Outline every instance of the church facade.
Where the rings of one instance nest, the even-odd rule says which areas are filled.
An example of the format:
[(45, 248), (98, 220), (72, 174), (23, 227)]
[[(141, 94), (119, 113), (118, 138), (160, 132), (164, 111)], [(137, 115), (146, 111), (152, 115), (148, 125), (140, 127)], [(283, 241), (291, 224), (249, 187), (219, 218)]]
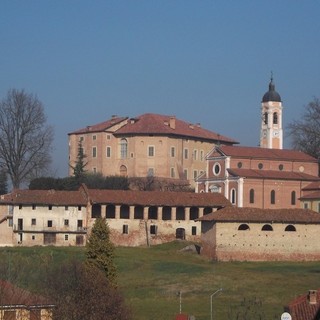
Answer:
[(215, 192), (222, 193), (234, 206), (277, 209), (286, 208), (298, 208), (302, 207), (301, 200), (306, 194), (308, 185), (319, 182), (318, 169), (318, 160), (300, 151), (283, 149), (282, 106), (280, 95), (275, 90), (275, 86), (272, 78), (269, 85), (269, 91), (264, 94), (261, 105), (261, 116), (260, 147), (224, 146), (214, 146), (206, 158), (207, 162), (206, 171), (197, 178), (196, 192)]

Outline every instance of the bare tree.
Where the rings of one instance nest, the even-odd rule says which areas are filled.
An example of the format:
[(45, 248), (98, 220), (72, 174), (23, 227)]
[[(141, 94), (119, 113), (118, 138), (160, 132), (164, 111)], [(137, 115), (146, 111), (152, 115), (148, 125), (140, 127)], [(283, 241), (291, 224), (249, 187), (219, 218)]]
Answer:
[(294, 121), (288, 125), (289, 133), (292, 139), (292, 145), (294, 149), (300, 150), (309, 154), (319, 159), (320, 157), (320, 101), (318, 98), (314, 98), (305, 108), (303, 113), (300, 119)]
[(46, 117), (44, 113), (44, 107), (37, 97), (22, 90), (10, 89), (7, 94), (7, 97), (0, 102), (0, 164), (5, 167), (11, 180), (13, 188), (18, 188), (21, 183), (38, 176), (47, 168), (51, 160), (50, 152), (53, 139), (53, 131), (52, 127), (46, 124)]

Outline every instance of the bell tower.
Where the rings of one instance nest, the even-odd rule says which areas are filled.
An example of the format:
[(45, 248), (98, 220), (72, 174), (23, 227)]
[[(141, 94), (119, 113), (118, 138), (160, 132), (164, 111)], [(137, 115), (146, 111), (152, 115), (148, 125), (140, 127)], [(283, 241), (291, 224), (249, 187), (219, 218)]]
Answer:
[(269, 90), (264, 95), (262, 99), (261, 108), (261, 122), (260, 143), (260, 147), (264, 148), (277, 149), (283, 149), (283, 140), (282, 117), (282, 102), (279, 93), (275, 91), (275, 86), (273, 82), (273, 76), (271, 75), (269, 86)]

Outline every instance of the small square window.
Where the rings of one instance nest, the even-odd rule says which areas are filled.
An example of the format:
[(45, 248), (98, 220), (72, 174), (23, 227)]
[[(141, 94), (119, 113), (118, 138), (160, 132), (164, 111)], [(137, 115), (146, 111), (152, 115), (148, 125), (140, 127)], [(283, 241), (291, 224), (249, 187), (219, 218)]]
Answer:
[(67, 204), (65, 207), (65, 211), (68, 211), (69, 210)]
[(109, 134), (107, 134), (107, 140), (110, 140), (111, 139), (111, 135)]
[(82, 209), (82, 207), (80, 206), (78, 206), (78, 211), (81, 211)]
[(32, 218), (31, 223), (31, 225), (36, 225), (36, 219), (34, 218)]
[(64, 226), (69, 226), (69, 221), (70, 220), (66, 219), (64, 221)]
[(52, 205), (49, 205), (48, 208), (50, 210), (52, 210)]
[(48, 220), (47, 222), (47, 226), (50, 227), (52, 227), (53, 223), (52, 225), (52, 220)]
[(35, 240), (35, 235), (32, 235), (32, 240)]

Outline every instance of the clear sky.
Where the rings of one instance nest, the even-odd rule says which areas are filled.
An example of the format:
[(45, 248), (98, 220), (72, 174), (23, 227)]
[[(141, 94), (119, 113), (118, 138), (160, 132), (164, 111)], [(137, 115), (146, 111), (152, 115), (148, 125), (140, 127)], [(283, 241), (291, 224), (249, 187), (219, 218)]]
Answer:
[[(282, 99), (284, 108), (284, 126), (301, 115), (304, 106), (315, 97), (319, 97), (320, 69), (320, 1), (280, 0), (243, 0), (239, 1), (189, 0), (37, 0), (0, 0), (0, 99), (4, 98), (9, 88), (23, 89), (38, 96), (44, 105), (48, 121), (55, 129), (52, 171), (53, 175), (62, 177), (67, 175), (68, 161), (68, 132), (109, 119), (113, 115), (133, 117), (147, 112), (171, 115), (191, 123), (201, 123), (202, 127), (236, 139), (243, 145), (257, 146), (259, 141), (261, 96), (267, 91), (272, 70), (276, 87)], [(285, 147), (291, 147), (285, 138)]]

